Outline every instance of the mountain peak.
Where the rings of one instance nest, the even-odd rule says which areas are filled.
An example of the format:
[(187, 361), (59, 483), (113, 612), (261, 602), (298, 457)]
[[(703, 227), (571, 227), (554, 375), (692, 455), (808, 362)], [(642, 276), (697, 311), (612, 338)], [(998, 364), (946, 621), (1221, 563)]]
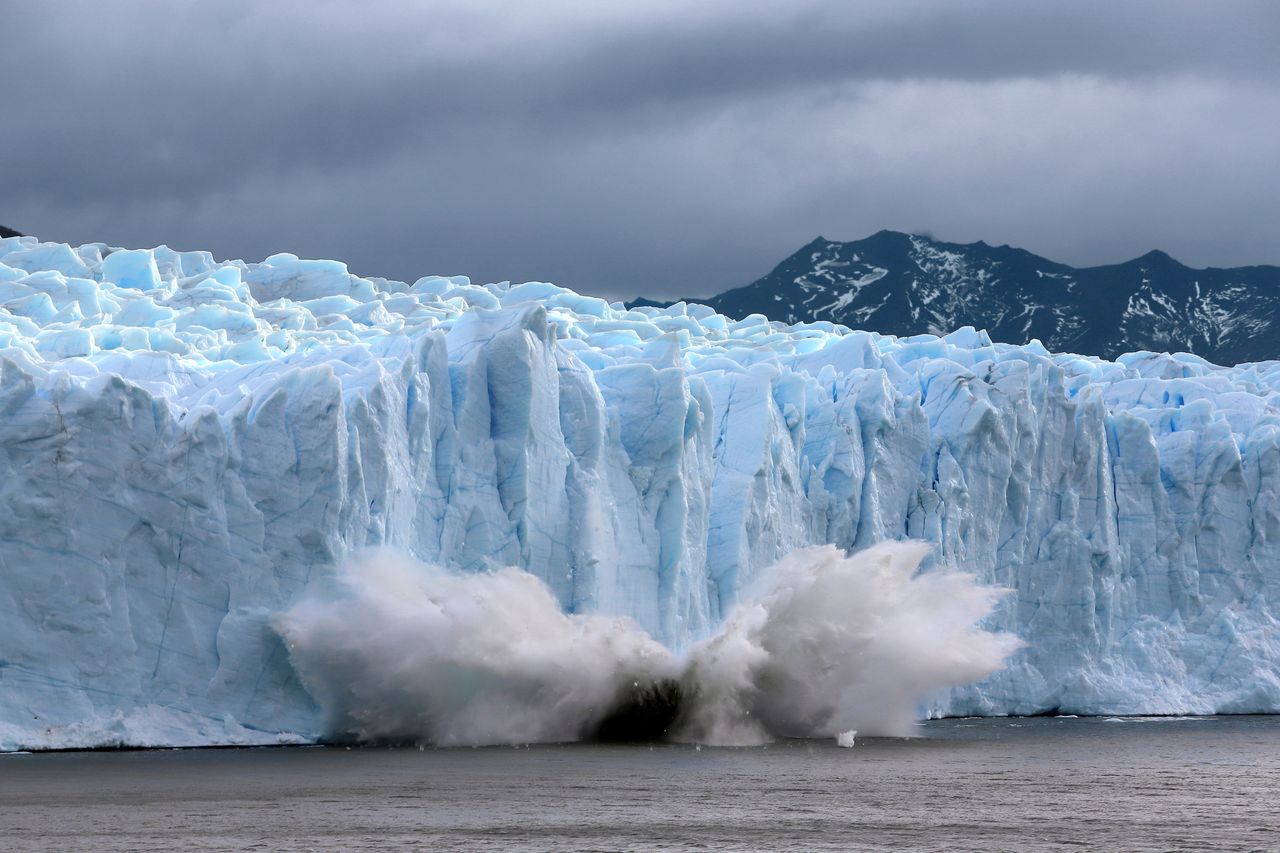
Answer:
[(888, 229), (883, 229), (861, 240), (852, 241), (852, 245), (893, 247), (900, 249), (905, 249), (910, 246), (913, 236), (905, 233)]
[(1167, 253), (1158, 249), (1154, 249), (1134, 260), (1142, 262), (1153, 263), (1175, 264), (1182, 266), (1177, 260)]

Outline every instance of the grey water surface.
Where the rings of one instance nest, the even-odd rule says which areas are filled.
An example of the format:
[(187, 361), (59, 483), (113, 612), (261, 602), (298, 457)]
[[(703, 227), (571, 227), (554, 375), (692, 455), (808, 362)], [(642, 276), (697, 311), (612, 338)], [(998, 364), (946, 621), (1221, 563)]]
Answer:
[(576, 745), (467, 749), (277, 748), (0, 755), (0, 847), (6, 850), (349, 850), (353, 849), (716, 850), (959, 849), (1280, 850), (1280, 717), (1211, 718), (1055, 718), (946, 720), (923, 724), (918, 739), (858, 739), (851, 750), (830, 741), (782, 741), (763, 748), (700, 748), (682, 745)]

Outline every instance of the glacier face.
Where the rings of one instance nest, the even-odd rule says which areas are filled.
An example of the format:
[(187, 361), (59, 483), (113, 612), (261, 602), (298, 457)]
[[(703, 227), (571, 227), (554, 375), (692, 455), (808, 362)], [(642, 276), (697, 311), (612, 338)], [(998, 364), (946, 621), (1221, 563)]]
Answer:
[(699, 305), (630, 309), (543, 283), (475, 286), (462, 277), (396, 282), (352, 276), (341, 263), (276, 255), (259, 264), (217, 262), (207, 253), (61, 246), (18, 236), (0, 241), (0, 748), (265, 742), (315, 738), (321, 713), (299, 682), (272, 621), (356, 548), (387, 544), (458, 571), (515, 564), (542, 578), (566, 612), (626, 615), (675, 649), (706, 637), (760, 570), (800, 546), (829, 542), (847, 548), (911, 536), (937, 544), (933, 559), (1012, 590), (990, 622), (1026, 641), (1005, 671), (937, 698), (930, 714), (1280, 712), (1280, 361), (1220, 368), (1191, 355), (1130, 354), (1112, 362), (990, 342), (982, 331), (899, 339), (823, 323), (782, 326), (757, 315), (733, 321)]

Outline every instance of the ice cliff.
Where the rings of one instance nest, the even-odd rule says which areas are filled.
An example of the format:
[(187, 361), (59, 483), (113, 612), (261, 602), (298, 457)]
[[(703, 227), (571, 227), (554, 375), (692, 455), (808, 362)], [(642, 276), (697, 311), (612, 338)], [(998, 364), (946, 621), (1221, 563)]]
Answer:
[(0, 246), (0, 748), (275, 741), (315, 737), (320, 712), (297, 679), (273, 621), (355, 549), (383, 543), (459, 571), (515, 564), (544, 580), (565, 612), (630, 615), (655, 638), (677, 649), (707, 637), (756, 573), (793, 549), (818, 542), (853, 548), (910, 536), (936, 543), (933, 559), (1011, 589), (990, 623), (1025, 640), (1005, 671), (937, 698), (932, 714), (1280, 712), (1280, 361), (1220, 368), (1194, 356), (1133, 353), (1112, 362), (990, 342), (982, 331), (899, 339), (823, 323), (783, 326), (756, 315), (734, 321), (697, 304), (631, 310), (545, 283), (475, 285), (460, 277), (400, 282), (355, 277), (340, 263), (276, 255), (260, 263), (216, 262), (209, 253), (74, 247), (11, 236)]

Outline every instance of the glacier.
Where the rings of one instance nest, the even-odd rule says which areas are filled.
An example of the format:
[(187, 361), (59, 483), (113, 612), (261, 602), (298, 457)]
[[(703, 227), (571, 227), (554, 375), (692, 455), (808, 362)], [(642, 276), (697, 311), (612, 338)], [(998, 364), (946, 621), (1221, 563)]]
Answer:
[(902, 339), (825, 323), (779, 324), (757, 314), (734, 321), (698, 304), (632, 309), (546, 283), (473, 285), (466, 277), (425, 277), (411, 283), (353, 276), (343, 263), (278, 254), (257, 263), (215, 260), (211, 253), (66, 245), (10, 236), (0, 251), (0, 749), (309, 742), (321, 735), (322, 711), (295, 673), (277, 619), (359, 550), (384, 545), (458, 572), (517, 565), (543, 581), (564, 613), (626, 616), (673, 650), (707, 639), (762, 570), (799, 548), (823, 543), (851, 549), (914, 538), (935, 544), (923, 571), (949, 566), (1010, 590), (986, 623), (1023, 640), (1003, 670), (930, 699), (927, 715), (1273, 713), (1280, 703), (1280, 361), (1221, 368), (1189, 354), (1132, 353), (1109, 361), (998, 343), (974, 328)]

